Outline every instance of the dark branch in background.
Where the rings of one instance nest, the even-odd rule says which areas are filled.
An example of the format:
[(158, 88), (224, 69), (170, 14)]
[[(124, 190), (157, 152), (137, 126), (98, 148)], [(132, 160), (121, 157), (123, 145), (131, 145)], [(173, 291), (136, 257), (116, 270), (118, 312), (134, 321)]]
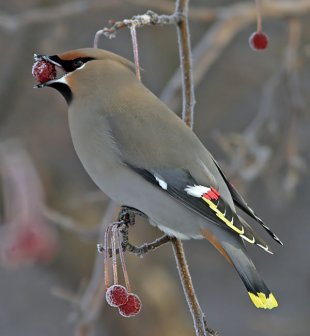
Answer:
[[(254, 23), (256, 19), (256, 10), (254, 1), (243, 2), (222, 7), (216, 7), (211, 11), (207, 8), (201, 8), (200, 12), (202, 16), (204, 12), (208, 18), (214, 20), (213, 25), (206, 32), (193, 49), (193, 70), (194, 84), (196, 88), (205, 76), (209, 70), (226, 48), (240, 31), (244, 29), (250, 24)], [(266, 0), (262, 2), (262, 14), (265, 21), (273, 18), (282, 19), (292, 15), (300, 16), (310, 12), (310, 1), (306, 0), (296, 1), (278, 1)], [(181, 90), (181, 84), (179, 79), (181, 75), (179, 68), (173, 75), (161, 95), (161, 99), (169, 105), (174, 111), (180, 108), (180, 102), (179, 98)]]
[[(237, 178), (242, 181), (252, 181), (257, 178), (261, 174), (263, 170), (269, 171), (273, 177), (271, 182), (267, 177), (268, 183), (266, 184), (275, 190), (279, 190), (283, 199), (283, 195), (292, 196), (297, 185), (300, 179), (300, 175), (305, 171), (305, 165), (299, 154), (298, 141), (298, 128), (303, 112), (306, 111), (306, 105), (302, 95), (301, 85), (298, 72), (299, 56), (299, 47), (301, 36), (301, 25), (298, 18), (294, 17), (289, 19), (288, 28), (288, 40), (283, 55), (283, 59), (279, 67), (269, 80), (264, 83), (262, 91), (261, 98), (257, 113), (251, 122), (241, 134), (229, 134), (224, 136), (217, 132), (216, 139), (221, 147), (229, 158), (227, 170), (231, 177)], [(275, 140), (282, 150), (277, 150), (273, 156), (273, 146), (264, 144), (264, 139), (269, 132), (273, 140), (282, 137), (281, 140)], [(285, 108), (277, 106), (277, 100), (281, 89), (285, 89), (287, 92), (288, 101)], [(272, 124), (277, 126), (286, 121), (285, 127), (289, 133), (275, 134), (274, 127), (269, 126)], [(274, 176), (280, 177), (281, 173), (275, 174), (275, 169), (278, 173), (282, 167), (286, 170), (286, 175), (279, 184), (279, 179), (275, 180)], [(286, 112), (289, 115), (286, 119), (283, 114)], [(280, 199), (280, 195), (275, 195)]]
[(70, 231), (84, 239), (93, 240), (98, 239), (98, 235), (100, 228), (96, 227), (92, 228), (85, 228), (81, 226), (72, 219), (72, 218), (50, 208), (46, 207), (44, 207), (42, 211), (43, 212), (43, 216), (50, 222), (66, 230)]

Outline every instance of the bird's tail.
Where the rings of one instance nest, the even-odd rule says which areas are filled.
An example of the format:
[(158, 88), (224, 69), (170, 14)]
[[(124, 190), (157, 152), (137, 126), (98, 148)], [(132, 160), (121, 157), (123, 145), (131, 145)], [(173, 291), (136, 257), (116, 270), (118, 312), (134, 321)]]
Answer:
[(261, 277), (257, 271), (251, 259), (247, 256), (246, 251), (244, 247), (240, 248), (240, 246), (236, 247), (229, 243), (222, 242), (222, 246), (227, 254), (228, 259), (233, 265), (237, 271), (243, 282), (247, 290), (252, 301), (257, 308), (272, 309), (278, 306), (277, 300), (265, 284)]

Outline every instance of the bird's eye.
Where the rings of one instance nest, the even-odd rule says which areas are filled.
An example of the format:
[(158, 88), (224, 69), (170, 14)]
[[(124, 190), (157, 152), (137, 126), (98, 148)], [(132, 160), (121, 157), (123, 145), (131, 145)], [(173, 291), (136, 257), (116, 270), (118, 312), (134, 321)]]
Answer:
[(82, 66), (84, 63), (81, 59), (76, 59), (78, 60), (74, 60), (72, 63), (72, 68), (75, 69), (76, 69)]

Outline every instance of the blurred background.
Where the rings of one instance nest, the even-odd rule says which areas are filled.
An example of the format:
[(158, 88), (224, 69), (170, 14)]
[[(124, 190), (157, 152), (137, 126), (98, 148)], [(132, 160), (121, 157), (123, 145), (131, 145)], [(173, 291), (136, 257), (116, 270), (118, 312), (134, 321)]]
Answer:
[[(0, 0), (0, 39), (1, 53), (0, 76), (0, 168), (1, 180), (0, 267), (0, 336), (34, 335), (73, 335), (154, 335), (170, 336), (194, 335), (192, 323), (179, 281), (171, 246), (167, 245), (141, 259), (126, 253), (127, 266), (132, 286), (143, 302), (143, 309), (136, 318), (125, 319), (105, 303), (102, 293), (103, 257), (97, 254), (96, 245), (102, 238), (97, 230), (107, 209), (111, 215), (113, 208), (87, 175), (74, 152), (67, 123), (67, 107), (62, 97), (53, 89), (33, 90), (35, 82), (31, 74), (34, 53), (54, 55), (72, 49), (92, 46), (95, 32), (109, 24), (109, 19), (122, 20), (150, 9), (160, 13), (173, 13), (174, 1), (131, 0), (71, 1), (49, 0)], [(195, 131), (254, 209), (284, 242), (283, 248), (270, 241), (275, 254), (269, 255), (254, 247), (248, 248), (259, 271), (280, 302), (279, 308), (271, 311), (258, 310), (254, 308), (237, 274), (207, 241), (187, 241), (184, 245), (197, 294), (210, 326), (223, 335), (241, 335), (306, 336), (310, 334), (309, 200), (310, 188), (308, 169), (309, 156), (310, 52), (310, 0), (266, 1), (263, 10), (263, 27), (271, 42), (266, 52), (255, 52), (249, 47), (248, 38), (256, 28), (254, 1), (192, 0), (190, 14), (191, 37), (196, 85)], [(143, 82), (179, 114), (181, 110), (178, 69), (179, 61), (175, 26), (146, 27), (137, 31)], [(119, 30), (115, 39), (101, 38), (100, 47), (133, 59), (129, 29)], [(130, 240), (138, 245), (160, 236), (160, 232), (138, 218), (136, 226), (130, 230)]]

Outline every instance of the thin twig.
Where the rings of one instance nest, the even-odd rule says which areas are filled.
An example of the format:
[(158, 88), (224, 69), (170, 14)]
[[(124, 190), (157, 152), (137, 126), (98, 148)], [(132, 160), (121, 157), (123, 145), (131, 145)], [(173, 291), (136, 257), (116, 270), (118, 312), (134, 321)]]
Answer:
[(139, 60), (138, 42), (137, 39), (136, 29), (135, 25), (132, 25), (130, 28), (131, 35), (133, 48), (134, 60), (136, 71), (136, 76), (139, 81), (141, 81), (141, 76)]
[(193, 128), (194, 114), (194, 106), (195, 104), (192, 68), (191, 49), (190, 40), (188, 20), (188, 0), (177, 0), (176, 3), (176, 10), (175, 14), (179, 19), (177, 23), (177, 28), (179, 51), (180, 61), (180, 65), (182, 76), (182, 92), (183, 102), (182, 117), (184, 121), (189, 127)]
[[(109, 224), (105, 230), (104, 239), (104, 270), (105, 286), (105, 290), (107, 290), (109, 286), (109, 267), (108, 260), (109, 242), (109, 238), (110, 226)], [(111, 248), (111, 256), (113, 255), (112, 250)]]
[(124, 28), (132, 28), (130, 27), (140, 28), (151, 25), (160, 25), (175, 24), (177, 19), (176, 15), (159, 15), (152, 11), (148, 10), (145, 14), (135, 16), (130, 19), (125, 19), (121, 21), (117, 21), (113, 23), (111, 27), (106, 27), (98, 31), (97, 32), (94, 39), (94, 47), (97, 48), (98, 46), (100, 36), (104, 35), (110, 39), (115, 37), (118, 30)]
[(256, 2), (257, 20), (257, 32), (262, 32), (262, 20), (261, 7), (262, 3), (260, 2), (263, 0), (258, 0), (254, 1)]
[(173, 239), (172, 241), (174, 253), (180, 277), (183, 287), (186, 299), (187, 300), (194, 323), (196, 335), (199, 336), (206, 336), (206, 330), (204, 322), (204, 316), (195, 293), (190, 274), (186, 259), (182, 242), (178, 239)]
[(118, 231), (117, 229), (117, 237), (118, 247), (120, 258), (124, 278), (127, 291), (130, 293), (131, 293), (131, 287), (127, 270), (127, 268), (123, 252), (122, 244), (122, 240), (119, 229)]
[[(94, 324), (98, 317), (102, 305), (104, 301), (103, 298), (106, 289), (106, 285), (104, 277), (104, 259), (101, 254), (97, 254), (94, 265), (93, 269), (93, 273), (90, 281), (82, 296), (78, 302), (78, 306), (81, 317), (77, 326), (75, 335), (78, 336), (91, 335), (91, 331), (93, 328)], [(110, 223), (117, 212), (118, 206), (111, 202), (108, 206), (106, 210), (100, 226), (100, 231), (98, 239), (102, 240), (104, 239), (106, 226)]]
[(113, 276), (114, 284), (118, 284), (118, 273), (117, 262), (116, 245), (116, 238), (117, 240), (116, 233), (117, 228), (114, 224), (112, 227), (111, 233), (112, 235), (111, 239), (112, 251), (112, 262)]
[[(192, 75), (192, 66), (191, 53), (190, 38), (188, 20), (188, 8), (189, 0), (176, 0), (176, 14), (179, 19), (177, 26), (179, 52), (182, 78), (183, 108), (182, 114), (183, 120), (189, 127), (193, 128), (194, 110), (195, 99), (194, 96), (194, 87)], [(172, 241), (174, 253), (186, 299), (193, 319), (195, 330), (197, 336), (206, 336), (207, 334), (205, 318), (196, 296), (191, 278), (185, 255), (183, 245), (181, 240), (175, 238)]]

